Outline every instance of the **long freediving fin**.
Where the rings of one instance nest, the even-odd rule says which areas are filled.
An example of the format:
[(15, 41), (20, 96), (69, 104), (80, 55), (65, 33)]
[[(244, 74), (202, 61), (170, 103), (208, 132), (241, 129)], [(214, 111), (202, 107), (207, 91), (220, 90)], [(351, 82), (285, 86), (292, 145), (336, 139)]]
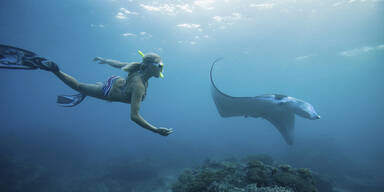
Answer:
[(50, 61), (43, 57), (39, 56), (36, 54), (30, 51), (10, 46), (0, 44), (0, 68), (7, 69), (12, 69), (33, 70), (40, 69), (48, 71), (59, 71), (58, 67), (54, 62)]
[(79, 93), (80, 94), (72, 95), (59, 95), (57, 98), (57, 102), (60, 106), (65, 107), (72, 107), (77, 105), (83, 101), (86, 96), (86, 95)]

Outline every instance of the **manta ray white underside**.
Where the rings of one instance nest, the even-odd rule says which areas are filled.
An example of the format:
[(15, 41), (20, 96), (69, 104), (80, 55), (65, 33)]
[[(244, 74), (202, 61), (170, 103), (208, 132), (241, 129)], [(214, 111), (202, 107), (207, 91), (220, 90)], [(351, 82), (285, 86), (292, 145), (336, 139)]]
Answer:
[(279, 94), (269, 94), (252, 97), (234, 97), (221, 92), (214, 83), (212, 76), (212, 72), (214, 65), (221, 59), (216, 59), (213, 63), (210, 70), (211, 90), (212, 97), (220, 115), (223, 117), (232, 117), (239, 116), (259, 118), (260, 117), (267, 120), (275, 126), (283, 137), (287, 144), (293, 144), (294, 138), (295, 114), (308, 119), (320, 119), (320, 116), (315, 111), (312, 105), (304, 101), (291, 97)]

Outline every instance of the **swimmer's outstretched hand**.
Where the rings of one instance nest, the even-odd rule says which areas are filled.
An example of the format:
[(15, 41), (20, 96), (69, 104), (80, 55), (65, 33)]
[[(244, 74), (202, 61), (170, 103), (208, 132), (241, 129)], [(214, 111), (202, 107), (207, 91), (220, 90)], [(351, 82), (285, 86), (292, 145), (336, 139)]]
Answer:
[(173, 129), (163, 128), (164, 127), (161, 127), (157, 128), (156, 132), (161, 135), (163, 136), (167, 136), (173, 132)]
[(100, 64), (105, 64), (106, 62), (104, 61), (106, 60), (100, 57), (96, 57), (92, 60), (95, 62), (98, 62)]

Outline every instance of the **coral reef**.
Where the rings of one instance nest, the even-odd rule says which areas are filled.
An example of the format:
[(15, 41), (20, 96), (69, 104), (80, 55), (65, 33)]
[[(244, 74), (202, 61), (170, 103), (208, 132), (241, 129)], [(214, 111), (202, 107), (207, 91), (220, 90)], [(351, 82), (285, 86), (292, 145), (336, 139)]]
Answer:
[(294, 192), (315, 192), (332, 191), (332, 184), (326, 180), (321, 180), (320, 176), (313, 173), (308, 169), (303, 168), (299, 169), (296, 169), (288, 165), (277, 165), (271, 158), (264, 156), (255, 156), (246, 158), (240, 161), (217, 161), (207, 160), (201, 167), (191, 170), (192, 169), (185, 170), (178, 176), (178, 181), (173, 184), (172, 188), (173, 192)]
[(18, 160), (13, 157), (2, 155), (0, 158), (0, 191), (14, 192), (29, 191), (50, 192), (48, 191), (65, 192), (120, 192), (129, 191), (152, 192), (255, 192), (333, 192), (333, 186), (331, 181), (325, 177), (305, 168), (294, 168), (289, 165), (277, 163), (267, 155), (250, 156), (241, 160), (229, 159), (221, 161), (207, 160), (199, 167), (194, 169), (187, 169), (183, 171), (176, 177), (176, 170), (170, 171), (168, 167), (164, 167), (154, 161), (144, 160), (117, 159), (109, 162), (95, 165), (73, 172), (68, 172), (68, 175), (56, 175), (47, 171), (47, 169), (29, 162)]

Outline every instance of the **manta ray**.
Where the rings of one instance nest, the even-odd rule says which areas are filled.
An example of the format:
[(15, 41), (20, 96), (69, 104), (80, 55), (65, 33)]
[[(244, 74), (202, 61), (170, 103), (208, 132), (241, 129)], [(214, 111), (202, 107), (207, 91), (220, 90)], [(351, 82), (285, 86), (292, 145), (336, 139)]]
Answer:
[(214, 102), (221, 117), (231, 117), (240, 116), (258, 118), (262, 118), (270, 122), (281, 134), (287, 144), (292, 145), (294, 140), (294, 136), (295, 114), (307, 119), (313, 120), (320, 119), (320, 117), (316, 112), (310, 103), (288, 96), (280, 94), (267, 94), (251, 97), (234, 97), (224, 93), (217, 88), (212, 77), (213, 66), (222, 59), (216, 59), (213, 63), (210, 70), (211, 92)]

